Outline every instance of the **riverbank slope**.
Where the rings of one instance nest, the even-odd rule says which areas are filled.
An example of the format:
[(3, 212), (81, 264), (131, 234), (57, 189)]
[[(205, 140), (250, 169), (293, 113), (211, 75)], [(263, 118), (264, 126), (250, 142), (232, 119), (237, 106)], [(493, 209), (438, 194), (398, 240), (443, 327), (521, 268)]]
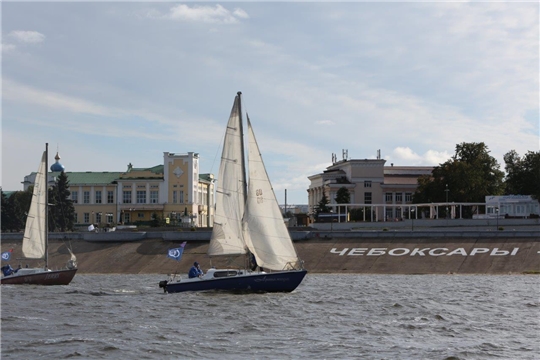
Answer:
[[(318, 233), (317, 236), (295, 241), (295, 246), (299, 255), (305, 262), (305, 268), (312, 273), (403, 274), (507, 274), (540, 273), (540, 239), (536, 237), (519, 238), (509, 233), (507, 237), (500, 234), (495, 238), (472, 234), (459, 237), (442, 236), (418, 237), (378, 237), (374, 235), (364, 234), (360, 237), (350, 233), (345, 237), (330, 233)], [(206, 253), (209, 244), (208, 240), (188, 240), (182, 260), (178, 262), (167, 257), (167, 251), (180, 245), (181, 241), (176, 240), (172, 241), (161, 238), (145, 238), (140, 240), (124, 241), (99, 241), (50, 239), (49, 268), (62, 268), (70, 258), (67, 245), (71, 246), (78, 260), (79, 273), (163, 274), (178, 273), (186, 273), (194, 261), (200, 262), (204, 270), (212, 264)], [(20, 240), (10, 240), (2, 239), (2, 252), (13, 249), (11, 263), (14, 267), (20, 263), (24, 267), (27, 263), (31, 266), (37, 265), (37, 261), (15, 260), (22, 257)], [(218, 267), (227, 266), (226, 259), (213, 259), (212, 265)]]

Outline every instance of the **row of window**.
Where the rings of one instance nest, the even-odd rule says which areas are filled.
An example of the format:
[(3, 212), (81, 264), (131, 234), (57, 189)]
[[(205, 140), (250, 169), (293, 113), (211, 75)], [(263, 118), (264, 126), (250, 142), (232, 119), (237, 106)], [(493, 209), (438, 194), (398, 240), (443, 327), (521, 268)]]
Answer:
[[(403, 201), (403, 193), (396, 193), (389, 192), (385, 193), (385, 201), (388, 202), (392, 202), (393, 200), (394, 194), (395, 196), (395, 202), (398, 203), (402, 203)], [(412, 202), (412, 193), (405, 193), (405, 202), (407, 203)]]
[[(146, 190), (142, 191), (137, 190), (136, 195), (136, 203), (141, 204), (147, 204), (147, 194)], [(159, 192), (152, 190), (150, 193), (149, 203), (155, 204), (159, 202)], [(132, 191), (123, 191), (123, 203), (132, 203)], [(95, 204), (99, 204), (103, 203), (102, 191), (98, 190), (95, 193)], [(90, 204), (90, 191), (84, 191), (82, 204)], [(107, 191), (107, 204), (114, 204), (114, 191)], [(75, 203), (79, 203), (78, 198), (78, 191), (71, 191), (71, 200)], [(181, 192), (181, 203), (183, 203), (183, 192)], [(172, 201), (175, 203), (177, 201)]]
[[(99, 191), (95, 191), (95, 204), (99, 204), (103, 203), (103, 198), (102, 191), (98, 190)], [(113, 204), (114, 202), (114, 191), (107, 191), (107, 198), (106, 200), (108, 204)], [(83, 194), (83, 199), (82, 203), (86, 204), (90, 204), (90, 191), (84, 191)], [(71, 194), (71, 200), (75, 203), (79, 203), (78, 198), (79, 192), (77, 191), (72, 191)]]
[[(136, 203), (141, 204), (146, 204), (147, 202), (147, 191), (145, 190), (137, 190), (136, 193)], [(157, 190), (153, 190), (151, 191), (150, 192), (150, 199), (149, 203), (153, 204), (157, 204), (159, 201), (159, 193)], [(123, 191), (123, 203), (127, 204), (132, 203), (132, 191)]]
[[(145, 190), (137, 190), (135, 200), (137, 204), (147, 204), (147, 196), (148, 192)], [(178, 203), (183, 204), (185, 201), (184, 191), (180, 191), (174, 190), (172, 193), (172, 203)], [(154, 204), (159, 203), (159, 190), (151, 190), (149, 193), (149, 203)], [(122, 199), (124, 204), (132, 204), (132, 190), (123, 190)], [(101, 190), (95, 190), (95, 204), (99, 204), (103, 203), (103, 195)], [(83, 195), (82, 204), (91, 204), (90, 191), (84, 191)], [(107, 196), (106, 203), (113, 204), (115, 200), (114, 197), (114, 191), (107, 191)], [(71, 191), (71, 200), (75, 203), (79, 203), (79, 191)], [(200, 195), (203, 205), (208, 205), (208, 200), (206, 196), (202, 196), (207, 193), (204, 191)], [(195, 193), (195, 202), (197, 202), (198, 193)]]
[[(104, 223), (114, 223), (114, 216), (112, 213), (108, 213), (104, 214), (100, 212), (96, 213), (83, 213), (83, 219), (82, 223), (88, 224), (93, 223), (99, 224), (103, 222)], [(123, 222), (127, 223), (131, 222), (131, 212), (123, 212)], [(142, 212), (137, 212), (137, 219), (144, 219), (146, 214)], [(74, 213), (74, 217), (75, 223), (79, 223), (78, 213)]]

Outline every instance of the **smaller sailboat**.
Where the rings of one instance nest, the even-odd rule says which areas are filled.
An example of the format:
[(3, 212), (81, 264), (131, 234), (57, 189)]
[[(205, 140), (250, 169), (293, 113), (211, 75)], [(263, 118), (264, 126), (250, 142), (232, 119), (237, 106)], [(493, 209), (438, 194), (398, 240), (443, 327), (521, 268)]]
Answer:
[(208, 252), (209, 257), (219, 257), (251, 259), (253, 267), (220, 269), (211, 268), (203, 275), (177, 281), (162, 281), (158, 284), (165, 292), (172, 293), (188, 291), (219, 290), (238, 292), (290, 292), (296, 289), (307, 273), (295, 250), (264, 165), (249, 117), (247, 117), (248, 132), (247, 137), (248, 153), (249, 185), (247, 181), (241, 101), (241, 93), (237, 92), (226, 129), (216, 192), (216, 209), (213, 230)]
[(9, 265), (2, 267), (2, 277), (0, 281), (2, 285), (20, 285), (24, 284), (39, 285), (68, 285), (72, 280), (77, 272), (76, 261), (76, 257), (68, 247), (72, 259), (68, 261), (65, 269), (57, 270), (50, 270), (48, 266), (48, 194), (47, 173), (48, 151), (48, 144), (46, 144), (46, 148), (43, 153), (35, 180), (30, 209), (28, 213), (22, 245), (22, 252), (26, 259), (41, 259), (45, 261), (44, 267), (11, 269)]

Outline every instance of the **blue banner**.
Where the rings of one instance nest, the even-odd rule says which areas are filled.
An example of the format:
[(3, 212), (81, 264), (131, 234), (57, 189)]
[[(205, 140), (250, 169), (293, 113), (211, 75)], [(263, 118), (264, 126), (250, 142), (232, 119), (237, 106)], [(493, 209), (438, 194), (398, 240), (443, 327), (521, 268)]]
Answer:
[(11, 251), (6, 251), (1, 254), (1, 259), (4, 261), (9, 261), (11, 257)]
[(170, 249), (168, 251), (168, 257), (173, 259), (177, 261), (180, 261), (181, 258), (183, 253), (186, 242), (184, 242), (179, 246), (181, 247)]

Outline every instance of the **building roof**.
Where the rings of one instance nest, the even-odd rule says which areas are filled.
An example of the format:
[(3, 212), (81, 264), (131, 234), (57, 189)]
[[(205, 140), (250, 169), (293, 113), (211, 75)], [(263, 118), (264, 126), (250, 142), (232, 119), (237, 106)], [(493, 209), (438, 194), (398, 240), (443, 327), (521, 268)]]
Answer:
[[(120, 178), (123, 172), (66, 172), (67, 177), (70, 184), (108, 184), (112, 183)], [(49, 174), (55, 177), (60, 176), (60, 172), (52, 172)]]

